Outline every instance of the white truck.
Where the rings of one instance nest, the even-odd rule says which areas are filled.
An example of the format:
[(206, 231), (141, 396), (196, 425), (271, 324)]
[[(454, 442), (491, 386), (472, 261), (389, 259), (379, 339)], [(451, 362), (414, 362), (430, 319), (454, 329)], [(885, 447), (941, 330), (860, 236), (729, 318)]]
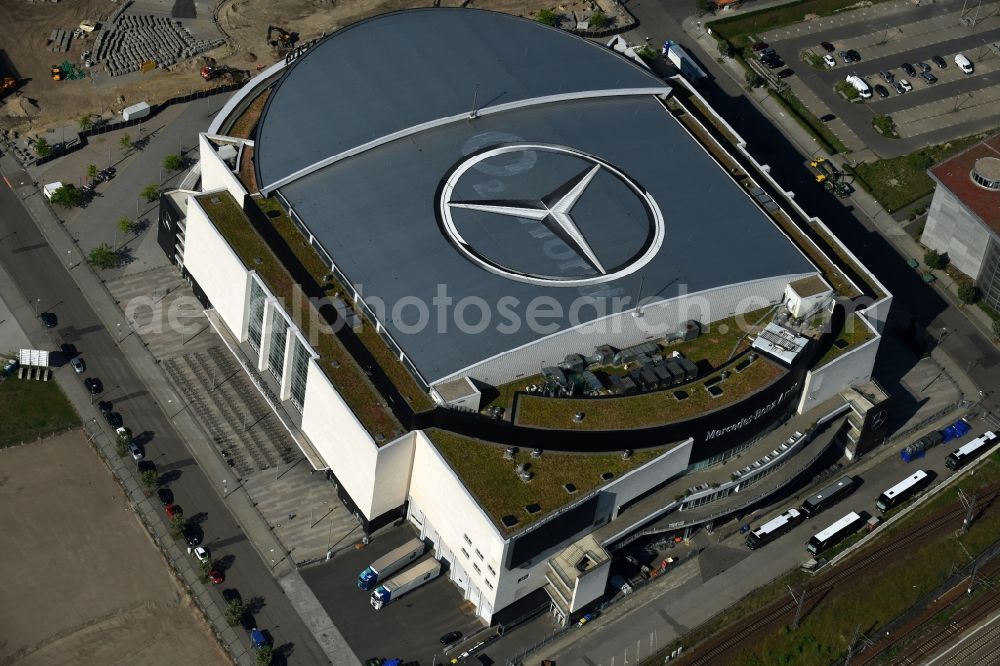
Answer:
[(43, 193), (47, 200), (51, 200), (55, 192), (60, 189), (64, 186), (62, 182), (56, 181), (58, 182), (49, 183), (43, 186)]
[(372, 594), (370, 600), (371, 604), (376, 610), (430, 581), (438, 576), (441, 571), (441, 564), (438, 560), (431, 558), (421, 562), (397, 575), (376, 588)]
[(375, 560), (364, 570), (358, 576), (357, 585), (360, 590), (370, 591), (381, 581), (386, 580), (389, 576), (418, 558), (425, 551), (425, 543), (418, 538), (414, 538)]
[(662, 53), (667, 59), (672, 64), (678, 69), (683, 77), (693, 84), (697, 84), (707, 79), (708, 75), (700, 67), (689, 54), (675, 42), (669, 40), (664, 43)]
[(872, 96), (872, 90), (868, 83), (861, 78), (855, 75), (848, 75), (845, 80), (858, 92), (861, 99), (870, 99)]

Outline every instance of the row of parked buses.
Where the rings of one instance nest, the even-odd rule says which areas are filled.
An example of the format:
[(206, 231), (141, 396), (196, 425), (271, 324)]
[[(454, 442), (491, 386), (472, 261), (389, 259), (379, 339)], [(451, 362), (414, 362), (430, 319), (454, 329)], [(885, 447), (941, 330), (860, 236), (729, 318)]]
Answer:
[[(812, 518), (851, 494), (860, 484), (860, 477), (845, 476), (804, 501), (800, 507), (790, 509), (750, 532), (745, 540), (749, 548), (756, 549), (783, 535), (808, 518)], [(807, 551), (816, 555), (840, 542), (860, 529), (867, 520), (858, 512), (850, 512), (810, 538), (806, 545)], [(874, 504), (882, 514), (905, 502), (928, 486), (934, 478), (933, 472), (918, 470), (879, 495)], [(964, 445), (947, 457), (945, 464), (950, 470), (958, 470), (987, 451), (995, 443), (996, 435), (990, 430)]]

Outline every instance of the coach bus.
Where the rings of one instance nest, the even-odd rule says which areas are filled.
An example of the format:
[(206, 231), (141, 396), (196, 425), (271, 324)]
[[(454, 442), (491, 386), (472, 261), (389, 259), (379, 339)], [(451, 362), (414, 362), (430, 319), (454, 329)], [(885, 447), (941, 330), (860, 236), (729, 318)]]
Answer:
[(753, 550), (768, 543), (787, 532), (804, 520), (805, 516), (800, 510), (792, 508), (780, 515), (754, 530), (747, 536), (746, 541), (748, 547)]
[(858, 530), (866, 522), (857, 512), (850, 512), (811, 538), (806, 545), (807, 550), (815, 555), (840, 542)]
[(961, 447), (946, 458), (945, 464), (948, 469), (956, 471), (989, 449), (994, 443), (996, 436), (992, 431), (987, 431), (982, 436), (971, 441)]
[(858, 481), (856, 477), (845, 476), (832, 485), (826, 488), (804, 501), (801, 508), (807, 518), (811, 518), (838, 502), (853, 492), (856, 487)]
[(883, 513), (904, 502), (927, 486), (933, 478), (924, 470), (919, 470), (879, 495), (875, 503), (877, 509)]

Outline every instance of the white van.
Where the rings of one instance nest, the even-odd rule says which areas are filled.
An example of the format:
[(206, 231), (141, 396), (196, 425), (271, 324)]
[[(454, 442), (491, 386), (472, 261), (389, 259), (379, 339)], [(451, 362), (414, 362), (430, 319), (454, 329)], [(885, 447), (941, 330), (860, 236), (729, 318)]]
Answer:
[(53, 182), (55, 183), (50, 183), (43, 186), (43, 193), (46, 199), (50, 200), (55, 192), (63, 187), (63, 183), (59, 182)]
[(847, 82), (858, 91), (859, 95), (862, 99), (870, 99), (872, 96), (872, 88), (861, 78), (854, 75), (850, 75), (845, 78)]
[(960, 53), (956, 55), (954, 59), (955, 63), (964, 73), (968, 74), (972, 74), (974, 70), (973, 64), (971, 62), (965, 55)]

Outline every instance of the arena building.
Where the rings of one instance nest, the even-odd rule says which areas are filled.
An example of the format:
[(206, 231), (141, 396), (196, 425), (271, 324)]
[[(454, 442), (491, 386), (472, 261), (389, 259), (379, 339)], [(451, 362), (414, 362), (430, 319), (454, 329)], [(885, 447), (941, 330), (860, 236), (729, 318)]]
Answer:
[[(478, 10), (437, 8), (393, 13), (360, 22), (295, 51), (236, 92), (200, 139), (200, 186), (162, 197), (159, 240), (206, 306), (207, 317), (285, 423), (314, 468), (327, 471), (344, 501), (370, 531), (403, 516), (427, 539), (455, 582), (485, 620), (544, 587), (559, 617), (570, 618), (604, 593), (611, 544), (653, 520), (686, 508), (685, 501), (659, 496), (673, 479), (719, 464), (802, 413), (831, 419), (860, 403), (842, 392), (868, 382), (892, 296), (816, 218), (808, 217), (753, 158), (743, 141), (684, 82), (656, 77), (629, 48), (610, 49), (529, 20)], [(798, 432), (772, 458), (708, 493), (694, 492), (686, 506), (739, 492), (808, 445), (809, 433)], [(863, 413), (843, 445), (861, 453), (869, 421)], [(377, 58), (387, 48), (406, 57)]]

